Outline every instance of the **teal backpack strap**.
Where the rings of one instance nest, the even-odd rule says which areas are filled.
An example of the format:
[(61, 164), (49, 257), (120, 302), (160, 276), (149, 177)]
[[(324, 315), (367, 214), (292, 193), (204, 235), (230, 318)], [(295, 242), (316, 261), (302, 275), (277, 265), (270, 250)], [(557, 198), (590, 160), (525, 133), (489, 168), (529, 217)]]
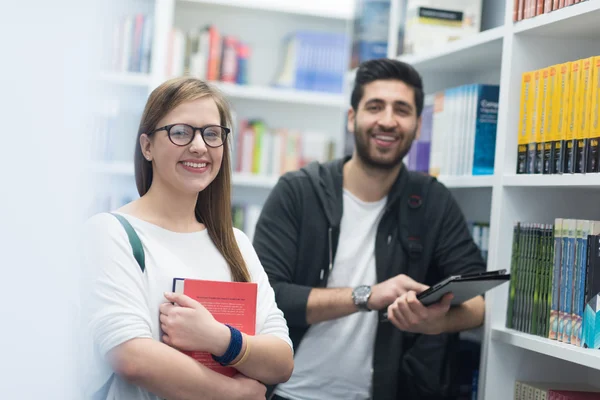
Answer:
[(139, 265), (141, 270), (143, 274), (145, 270), (145, 256), (141, 241), (135, 230), (128, 221), (127, 219), (120, 215), (115, 213), (110, 213), (117, 218), (126, 231), (129, 241), (133, 250), (133, 254)]

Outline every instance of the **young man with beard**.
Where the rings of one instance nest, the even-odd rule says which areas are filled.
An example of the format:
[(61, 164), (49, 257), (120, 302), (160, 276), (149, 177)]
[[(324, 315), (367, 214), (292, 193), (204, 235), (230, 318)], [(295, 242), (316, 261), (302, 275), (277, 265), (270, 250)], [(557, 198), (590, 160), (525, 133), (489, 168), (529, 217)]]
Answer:
[(255, 230), (254, 246), (274, 288), (278, 305), (284, 311), (295, 352), (295, 368), (290, 380), (274, 388), (273, 399), (305, 400), (338, 399), (447, 399), (451, 388), (457, 332), (483, 324), (484, 300), (478, 297), (450, 309), (450, 297), (426, 308), (415, 295), (449, 275), (485, 271), (485, 264), (470, 234), (462, 213), (448, 190), (433, 178), (407, 170), (402, 161), (419, 133), (424, 94), (420, 75), (410, 65), (390, 59), (365, 61), (357, 70), (347, 124), (356, 141), (353, 156), (322, 164), (313, 163), (300, 170), (284, 174), (267, 199)]

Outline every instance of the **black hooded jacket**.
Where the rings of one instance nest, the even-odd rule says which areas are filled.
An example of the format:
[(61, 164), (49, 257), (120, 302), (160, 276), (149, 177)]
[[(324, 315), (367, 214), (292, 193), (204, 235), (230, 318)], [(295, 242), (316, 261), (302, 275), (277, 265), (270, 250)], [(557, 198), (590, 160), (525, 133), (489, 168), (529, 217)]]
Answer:
[[(308, 297), (312, 288), (325, 287), (330, 270), (334, 264), (343, 210), (343, 165), (349, 157), (322, 164), (312, 163), (297, 171), (287, 173), (281, 177), (265, 202), (255, 230), (254, 246), (275, 292), (277, 304), (284, 313), (290, 332), (290, 337), (296, 350), (307, 330), (306, 311)], [(375, 252), (377, 281), (381, 282), (402, 273), (430, 286), (448, 275), (485, 271), (485, 265), (479, 249), (474, 243), (462, 213), (448, 189), (433, 178), (407, 170), (404, 165), (389, 193), (385, 211), (376, 233)], [(380, 323), (377, 328), (373, 362), (373, 400), (412, 399), (442, 399), (441, 393), (447, 393), (452, 379), (452, 357), (457, 334), (427, 335), (415, 335), (401, 332), (390, 323)], [(416, 269), (408, 260), (405, 231), (416, 228), (407, 226), (407, 216), (402, 210), (408, 195), (409, 181), (428, 188), (427, 194), (423, 200), (422, 222), (420, 227), (422, 252)]]

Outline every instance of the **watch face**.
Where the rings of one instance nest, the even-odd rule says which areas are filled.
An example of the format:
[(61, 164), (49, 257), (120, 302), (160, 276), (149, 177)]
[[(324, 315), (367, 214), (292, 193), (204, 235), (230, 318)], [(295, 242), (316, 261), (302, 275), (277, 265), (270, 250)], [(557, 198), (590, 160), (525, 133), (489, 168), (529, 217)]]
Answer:
[(366, 286), (361, 286), (357, 287), (355, 292), (357, 297), (364, 299), (370, 292), (370, 287)]

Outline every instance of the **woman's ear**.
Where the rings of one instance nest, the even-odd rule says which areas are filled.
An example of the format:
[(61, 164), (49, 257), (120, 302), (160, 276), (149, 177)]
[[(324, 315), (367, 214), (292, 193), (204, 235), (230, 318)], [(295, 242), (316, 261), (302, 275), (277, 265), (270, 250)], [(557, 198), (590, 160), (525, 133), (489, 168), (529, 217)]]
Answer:
[(151, 161), (152, 161), (151, 147), (151, 143), (150, 139), (147, 134), (144, 133), (140, 135), (140, 146), (142, 154), (146, 160)]

